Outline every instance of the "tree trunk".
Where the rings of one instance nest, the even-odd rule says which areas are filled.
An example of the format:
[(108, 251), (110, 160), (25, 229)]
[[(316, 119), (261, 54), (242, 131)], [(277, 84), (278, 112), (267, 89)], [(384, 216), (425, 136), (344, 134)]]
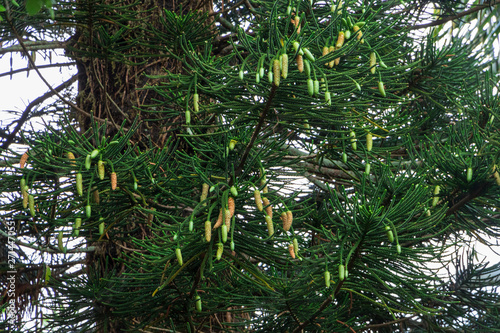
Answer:
[[(140, 1), (126, 0), (116, 5), (114, 1), (105, 0), (101, 3), (82, 0), (77, 3), (80, 11), (88, 15), (86, 26), (77, 30), (68, 52), (77, 62), (79, 83), (78, 88), (77, 105), (83, 112), (76, 110), (75, 117), (83, 135), (95, 125), (106, 125), (106, 136), (111, 139), (120, 132), (125, 133), (132, 128), (133, 124), (139, 124), (131, 140), (142, 149), (163, 148), (168, 137), (175, 137), (185, 120), (183, 115), (166, 120), (161, 112), (153, 112), (155, 101), (163, 98), (152, 90), (143, 88), (160, 83), (160, 79), (152, 79), (147, 76), (164, 75), (166, 71), (179, 74), (182, 68), (178, 61), (169, 57), (165, 45), (159, 45), (153, 31), (162, 31), (164, 27), (161, 21), (165, 16), (165, 10), (181, 15), (193, 10), (204, 12), (212, 12), (212, 0), (182, 1), (184, 2), (153, 0)], [(97, 273), (105, 278), (112, 271), (123, 273), (125, 266), (115, 261), (123, 252), (114, 241), (109, 240), (92, 244), (100, 250), (87, 255), (87, 274)], [(125, 323), (125, 319), (114, 315), (112, 306), (96, 301), (94, 307), (98, 332), (124, 332), (131, 322)], [(142, 228), (132, 236), (140, 239), (148, 234), (148, 230)], [(131, 222), (137, 217), (130, 215)], [(122, 230), (126, 233), (132, 230)]]

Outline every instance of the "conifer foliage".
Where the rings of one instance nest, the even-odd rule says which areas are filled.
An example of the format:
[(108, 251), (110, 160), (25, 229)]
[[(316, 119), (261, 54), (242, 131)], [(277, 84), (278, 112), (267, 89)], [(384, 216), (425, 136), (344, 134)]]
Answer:
[[(158, 1), (27, 1), (20, 4), (8, 0), (0, 7), (3, 47), (24, 52), (47, 52), (57, 43), (76, 64), (79, 75), (58, 90), (62, 91), (78, 79), (78, 94), (59, 94), (57, 103), (43, 106), (46, 113), (58, 116), (42, 130), (6, 127), (2, 135), (3, 155), (0, 282), (6, 291), (15, 270), (14, 296), (6, 292), (0, 298), (2, 329), (12, 332), (470, 332), (500, 331), (499, 265), (478, 260), (476, 244), (494, 249), (500, 233), (499, 118), (498, 78), (490, 65), (488, 42), (482, 46), (439, 24), (429, 29), (419, 28), (424, 20), (442, 20), (471, 9), (461, 2), (401, 1), (251, 1), (214, 3), (195, 1), (184, 4)], [(37, 116), (30, 107), (18, 120), (20, 124)], [(445, 9), (447, 17), (428, 14), (431, 7)], [(496, 1), (480, 10), (496, 10)], [(25, 144), (21, 152), (13, 143)], [(31, 54), (30, 68), (37, 68)]]

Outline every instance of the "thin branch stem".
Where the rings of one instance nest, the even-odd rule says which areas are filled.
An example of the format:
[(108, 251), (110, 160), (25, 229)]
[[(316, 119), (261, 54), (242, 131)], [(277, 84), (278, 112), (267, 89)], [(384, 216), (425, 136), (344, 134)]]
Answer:
[(209, 16), (223, 15), (221, 14), (226, 13), (238, 7), (244, 3), (245, 1), (246, 0), (242, 0), (240, 1), (234, 5), (226, 9), (221, 10), (216, 12), (210, 13)]
[[(63, 253), (63, 251), (61, 251), (46, 247), (43, 247), (26, 243), (22, 241), (15, 237), (12, 237), (8, 234), (0, 229), (0, 235), (6, 237), (11, 241), (21, 246), (33, 249), (39, 251), (49, 253)], [(92, 252), (96, 251), (94, 246), (90, 246), (89, 247), (78, 249), (74, 249), (68, 250), (64, 253), (81, 253)]]
[(254, 144), (256, 140), (265, 121), (268, 112), (270, 108), (278, 87), (273, 84), (266, 104), (260, 115), (259, 120), (252, 135), (251, 139), (246, 148), (241, 158), (241, 161), (236, 170), (234, 175), (238, 176), (242, 171), (245, 163), (249, 155), (250, 151)]
[(68, 100), (61, 95), (56, 91), (44, 77), (29, 54), (29, 52), (26, 46), (14, 25), (11, 19), (10, 14), (7, 15), (7, 20), (15, 36), (22, 48), (27, 57), (30, 64), (34, 69), (37, 73), (40, 78), (49, 89), (59, 98), (65, 103), (73, 108), (78, 111), (84, 114), (89, 114), (72, 102)]
[(40, 41), (23, 41), (25, 48), (21, 45), (15, 45), (8, 47), (4, 48), (0, 48), (0, 55), (8, 53), (21, 52), (31, 51), (50, 50), (59, 49), (63, 49), (67, 46), (68, 42), (66, 41), (62, 42), (56, 41), (52, 42)]
[(462, 12), (456, 15), (447, 17), (443, 19), (437, 20), (430, 23), (414, 26), (408, 29), (411, 30), (417, 30), (440, 25), (450, 21), (452, 21), (471, 14), (480, 11), (484, 9), (493, 7), (500, 4), (500, 0), (496, 0), (489, 3), (485, 4), (478, 5), (468, 10)]
[(402, 318), (392, 321), (379, 324), (376, 324), (368, 325), (361, 329), (361, 331), (384, 327), (389, 326), (407, 321), (414, 317), (414, 316), (412, 317), (408, 317)]
[[(293, 330), (293, 333), (297, 333), (301, 332), (304, 328), (315, 320), (333, 301), (340, 291), (343, 285), (344, 281), (339, 281), (339, 283), (337, 284), (334, 292), (326, 298), (315, 313)], [(350, 262), (346, 263), (346, 268), (350, 271), (353, 266), (354, 262), (359, 255), (361, 251), (361, 245), (363, 242), (363, 238), (354, 246), (357, 246), (354, 253), (350, 258)]]
[[(57, 63), (45, 65), (41, 65), (37, 67), (40, 69), (53, 68), (69, 67), (70, 66), (76, 65), (76, 62), (70, 62), (68, 63)], [(0, 72), (0, 77), (9, 76), (10, 76), (31, 70), (31, 68), (20, 68), (22, 69), (17, 69), (12, 71), (1, 73)]]
[(20, 130), (24, 124), (29, 118), (30, 115), (33, 108), (43, 102), (47, 99), (55, 95), (59, 95), (59, 92), (67, 88), (77, 80), (77, 75), (71, 76), (71, 78), (55, 88), (51, 88), (51, 90), (39, 97), (32, 101), (26, 108), (20, 118), (16, 121), (17, 125), (16, 126), (11, 133), (5, 136), (6, 138), (5, 142), (2, 144), (1, 149), (6, 150), (14, 140), (17, 134)]
[(488, 182), (482, 182), (482, 183), (477, 186), (477, 187), (472, 189), (468, 192), (466, 196), (461, 199), (447, 210), (446, 215), (447, 216), (454, 214), (454, 213), (466, 204), (476, 198), (483, 194), (492, 183)]

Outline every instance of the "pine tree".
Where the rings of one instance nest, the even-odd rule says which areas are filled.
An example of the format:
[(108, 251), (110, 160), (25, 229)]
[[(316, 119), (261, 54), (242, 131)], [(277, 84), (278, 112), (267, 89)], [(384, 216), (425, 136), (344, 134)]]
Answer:
[[(20, 126), (3, 136), (2, 211), (1, 235), (6, 241), (1, 253), (2, 319), (1, 328), (13, 332), (363, 332), (499, 332), (499, 265), (477, 260), (477, 242), (494, 250), (499, 236), (500, 189), (498, 135), (500, 102), (491, 41), (479, 42), (443, 23), (491, 9), (486, 5), (469, 8), (458, 2), (432, 1), (281, 1), (209, 2), (59, 1), (51, 8), (51, 2), (29, 0), (17, 7), (15, 2), (5, 1), (0, 24), (5, 47), (25, 53), (60, 46), (77, 66), (78, 74), (56, 90), (59, 100), (44, 111), (59, 116), (43, 130), (21, 129), (33, 106), (19, 120)], [(78, 80), (76, 97), (59, 93)], [(26, 152), (14, 150), (13, 142), (28, 145)], [(31, 57), (31, 70), (39, 70)]]

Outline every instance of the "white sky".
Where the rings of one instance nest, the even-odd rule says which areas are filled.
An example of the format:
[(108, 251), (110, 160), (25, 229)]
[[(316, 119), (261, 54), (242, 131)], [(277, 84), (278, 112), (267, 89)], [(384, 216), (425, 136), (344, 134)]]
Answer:
[[(30, 70), (28, 78), (26, 72), (17, 73), (13, 75), (11, 81), (10, 76), (4, 76), (0, 77), (0, 127), (4, 127), (17, 117), (4, 111), (15, 111), (18, 113), (22, 113), (30, 102), (50, 90), (34, 70)], [(56, 87), (71, 77), (76, 71), (76, 66), (69, 67), (61, 67), (61, 69), (52, 68), (48, 69), (40, 69), (42, 74), (52, 87)], [(12, 69), (15, 70), (26, 68), (28, 63), (28, 59), (22, 58), (18, 53), (12, 55)], [(0, 73), (10, 72), (10, 54), (5, 54), (0, 59)], [(67, 58), (54, 52), (52, 58), (52, 63), (65, 63), (69, 62)], [(50, 64), (49, 59), (45, 59), (41, 56), (37, 54), (36, 61), (37, 66), (46, 65)]]

